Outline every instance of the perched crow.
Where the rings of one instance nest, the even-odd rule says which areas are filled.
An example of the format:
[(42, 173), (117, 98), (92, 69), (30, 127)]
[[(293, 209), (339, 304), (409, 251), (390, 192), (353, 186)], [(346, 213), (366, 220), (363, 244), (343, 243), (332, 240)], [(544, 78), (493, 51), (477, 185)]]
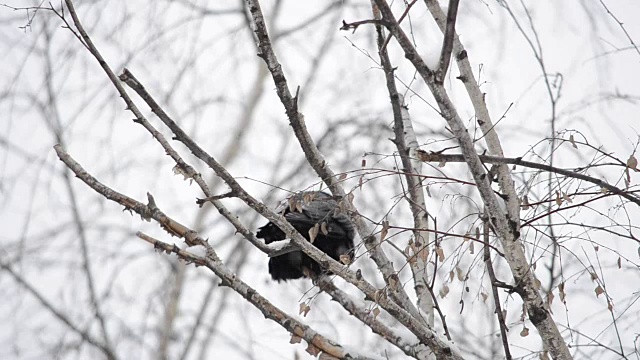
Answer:
[[(305, 239), (310, 240), (309, 231), (318, 224), (316, 237), (312, 242), (317, 248), (339, 262), (340, 256), (345, 255), (353, 260), (355, 228), (348, 215), (340, 211), (337, 201), (329, 194), (317, 191), (310, 191), (298, 193), (281, 202), (276, 211), (284, 216), (287, 220)], [(269, 263), (269, 272), (272, 278), (277, 281), (307, 277), (307, 271), (313, 272), (316, 276), (322, 274), (322, 267), (308, 256), (301, 251), (297, 250), (292, 252), (270, 258)], [(270, 222), (258, 229), (256, 236), (264, 239), (267, 244), (277, 241), (286, 239), (285, 233), (274, 224)]]

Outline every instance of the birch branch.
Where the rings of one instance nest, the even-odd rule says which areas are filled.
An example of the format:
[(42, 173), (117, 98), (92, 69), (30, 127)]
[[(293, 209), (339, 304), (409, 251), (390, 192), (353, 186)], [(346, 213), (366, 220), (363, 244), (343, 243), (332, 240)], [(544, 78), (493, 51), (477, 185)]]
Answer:
[(222, 262), (208, 242), (195, 231), (174, 220), (162, 212), (157, 206), (152, 196), (148, 193), (148, 204), (146, 205), (114, 190), (103, 184), (81, 167), (60, 145), (56, 145), (54, 148), (60, 160), (81, 180), (100, 195), (125, 207), (125, 210), (132, 211), (138, 214), (145, 220), (154, 220), (169, 234), (183, 239), (190, 246), (203, 246), (206, 250), (206, 257), (197, 256), (176, 246), (158, 241), (144, 234), (137, 235), (142, 239), (153, 244), (155, 248), (175, 254), (184, 259), (197, 265), (206, 266), (222, 280), (223, 284), (230, 287), (262, 312), (264, 316), (278, 323), (293, 335), (303, 339), (323, 352), (340, 359), (361, 358), (352, 356), (338, 344), (333, 342), (306, 325), (298, 321), (275, 306), (231, 272)]
[(351, 297), (345, 292), (338, 288), (327, 276), (316, 279), (316, 283), (320, 290), (328, 294), (332, 299), (340, 304), (352, 315), (371, 328), (373, 332), (379, 335), (402, 351), (408, 356), (422, 360), (426, 360), (431, 352), (421, 344), (411, 344), (405, 341), (401, 335), (395, 332), (381, 321), (376, 319), (372, 312), (355, 303)]
[[(321, 265), (360, 289), (369, 298), (376, 302), (385, 310), (397, 319), (435, 352), (453, 356), (457, 356), (446, 343), (439, 339), (432, 330), (423, 325), (402, 306), (386, 298), (386, 291), (377, 289), (365, 280), (358, 277), (355, 273), (322, 252), (303, 238), (283, 216), (277, 214), (248, 194), (228, 171), (196, 143), (170, 118), (132, 74), (126, 70), (120, 77), (150, 106), (153, 113), (157, 115), (163, 123), (175, 133), (175, 139), (183, 143), (194, 155), (205, 163), (231, 188), (231, 193), (253, 209), (283, 230), (288, 238), (293, 242), (293, 246), (297, 247)], [(264, 251), (279, 251), (264, 245), (260, 249)], [(237, 218), (229, 220), (238, 222)]]
[[(328, 256), (304, 239), (282, 215), (277, 214), (247, 193), (227, 170), (197, 144), (165, 113), (141, 86), (137, 86), (133, 89), (149, 104), (153, 112), (160, 118), (162, 122), (174, 132), (175, 139), (181, 142), (198, 158), (210, 167), (231, 189), (235, 196), (264, 217), (278, 226), (295, 245), (326, 269), (341, 277), (361, 290), (368, 298), (373, 299), (384, 309), (397, 319), (424, 342), (437, 352), (456, 358), (449, 345), (441, 341), (431, 330), (420, 323), (403, 308), (387, 298), (385, 290), (379, 290), (343, 265)], [(131, 80), (127, 82), (130, 86), (134, 84)]]
[[(386, 42), (382, 26), (376, 24), (378, 52), (384, 72), (394, 119), (394, 141), (400, 157), (407, 186), (407, 200), (414, 219), (413, 241), (418, 252), (423, 251), (428, 252), (429, 236), (428, 217), (422, 185), (421, 172), (422, 164), (418, 161), (414, 161), (417, 149), (419, 148), (408, 110), (405, 106), (403, 95), (399, 94), (395, 82), (395, 74), (385, 44)], [(430, 292), (425, 289), (429, 286), (428, 275), (428, 256), (415, 256), (413, 261), (408, 261), (414, 278), (414, 287), (417, 297), (418, 306), (426, 315), (426, 323), (434, 329), (434, 304)], [(374, 16), (377, 20), (381, 17), (378, 8), (372, 3)]]
[(437, 71), (436, 81), (441, 84), (443, 84), (450, 62), (455, 33), (455, 26), (459, 4), (459, 0), (450, 0), (449, 3), (445, 29), (444, 34), (443, 44), (439, 61), (439, 65)]
[[(299, 111), (297, 94), (292, 96), (288, 86), (286, 77), (272, 47), (260, 5), (258, 0), (246, 0), (255, 27), (256, 43), (259, 52), (258, 56), (264, 60), (273, 78), (277, 94), (283, 105), (291, 126), (310, 165), (335, 196), (345, 196), (345, 192), (336, 175), (329, 166), (315, 144), (307, 130), (304, 117)], [(380, 244), (380, 239), (370, 234), (374, 233), (359, 215), (352, 202), (346, 202), (346, 209), (348, 213), (353, 215), (353, 220), (369, 254), (382, 274), (385, 282), (391, 291), (391, 295), (395, 302), (405, 309), (417, 319), (421, 318), (400, 282), (397, 273)]]
[[(434, 72), (429, 69), (397, 22), (387, 2), (383, 0), (375, 0), (382, 14), (383, 20), (390, 24), (389, 30), (398, 42), (407, 58), (414, 66), (429, 88), (437, 103), (441, 113), (458, 142), (492, 222), (505, 251), (505, 258), (510, 267), (531, 321), (538, 330), (544, 344), (555, 359), (572, 359), (570, 352), (549, 312), (547, 305), (535, 286), (535, 276), (528, 263), (519, 239), (519, 204), (512, 178), (506, 165), (500, 165), (498, 172), (498, 179), (503, 194), (507, 196), (507, 214), (502, 211), (488, 181), (481, 161), (475, 151), (474, 144), (455, 107), (443, 86), (437, 83)], [(490, 118), (482, 97), (480, 97), (481, 102), (472, 99), (480, 125), (483, 130), (487, 144), (492, 154), (502, 156), (502, 151), (497, 135), (493, 129)], [(462, 56), (459, 52), (457, 58)], [(430, 0), (426, 0), (428, 6)]]
[[(505, 156), (497, 134), (494, 129), (494, 125), (485, 102), (485, 95), (481, 90), (475, 78), (467, 53), (459, 39), (458, 35), (454, 31), (453, 36), (453, 51), (460, 73), (459, 79), (463, 82), (475, 112), (478, 124), (482, 132), (490, 154), (497, 156)], [(514, 184), (507, 166), (501, 165), (498, 169), (498, 180), (502, 193), (510, 196), (507, 200), (507, 204), (508, 214), (511, 220), (517, 223), (519, 215), (519, 206), (516, 195)], [(442, 10), (437, 0), (425, 0), (428, 9), (432, 16), (443, 33), (446, 33), (447, 25), (447, 17)]]
[[(174, 134), (176, 139), (181, 142), (198, 158), (210, 167), (230, 188), (235, 195), (253, 209), (283, 230), (287, 236), (306, 254), (326, 268), (360, 289), (369, 299), (373, 299), (384, 309), (417, 336), (420, 341), (430, 347), (436, 354), (444, 359), (460, 359), (458, 352), (445, 342), (440, 339), (431, 329), (427, 328), (401, 306), (388, 298), (385, 289), (379, 290), (363, 279), (357, 277), (354, 273), (319, 250), (307, 241), (280, 215), (276, 214), (245, 191), (228, 171), (189, 137), (158, 105), (130, 73), (125, 72), (123, 81), (136, 90), (151, 107), (153, 111)], [(82, 40), (87, 48), (96, 59), (127, 104), (129, 110), (135, 111), (136, 119), (143, 118), (113, 72), (100, 54), (81, 24), (71, 0), (65, 0), (67, 6)], [(104, 196), (114, 201), (118, 199), (124, 202), (125, 208), (133, 210), (141, 214), (145, 220), (159, 215), (154, 211), (149, 213), (150, 208), (139, 203), (132, 199), (108, 189)], [(188, 244), (201, 244), (206, 247), (199, 238), (193, 238), (193, 233), (180, 224), (170, 220), (168, 230), (173, 234), (184, 233), (185, 239)], [(392, 284), (388, 288), (391, 294), (403, 293), (408, 300), (391, 265), (391, 275), (384, 278)], [(247, 232), (232, 215), (224, 208), (227, 218), (231, 223)], [(59, 157), (70, 159), (63, 149), (57, 145), (55, 150), (60, 152)], [(91, 185), (99, 187), (99, 183), (89, 175), (87, 179), (91, 180)], [(209, 198), (215, 195), (204, 193)], [(358, 219), (359, 223), (364, 224), (363, 219)], [(149, 200), (150, 206), (153, 202), (151, 196)], [(79, 170), (84, 172), (78, 164)]]

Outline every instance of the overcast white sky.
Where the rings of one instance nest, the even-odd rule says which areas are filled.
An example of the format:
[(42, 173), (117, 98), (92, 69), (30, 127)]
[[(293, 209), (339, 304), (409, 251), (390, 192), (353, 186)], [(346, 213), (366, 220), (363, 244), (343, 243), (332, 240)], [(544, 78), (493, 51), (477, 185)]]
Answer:
[[(316, 293), (309, 280), (277, 284), (269, 281), (265, 255), (245, 243), (215, 211), (204, 214), (195, 204), (199, 190), (172, 173), (173, 163), (144, 129), (135, 123), (97, 63), (51, 11), (16, 11), (0, 6), (0, 250), (0, 261), (9, 265), (64, 314), (96, 336), (99, 332), (87, 294), (78, 230), (74, 223), (72, 191), (87, 235), (92, 271), (118, 354), (124, 358), (154, 358), (171, 269), (170, 257), (156, 253), (133, 235), (139, 230), (175, 242), (154, 224), (128, 215), (74, 178), (67, 188), (64, 167), (55, 156), (52, 146), (61, 141), (73, 157), (102, 182), (141, 201), (151, 192), (161, 209), (186, 225), (197, 227), (241, 277), (286, 312), (297, 315), (299, 303)], [(82, 22), (107, 61), (117, 74), (127, 66), (186, 131), (217, 159), (229, 157), (228, 168), (252, 194), (275, 205), (283, 193), (270, 192), (272, 183), (293, 191), (315, 185), (318, 180), (303, 161), (270, 77), (265, 75), (238, 1), (98, 1), (75, 1)], [(342, 22), (370, 19), (369, 1), (284, 1), (274, 11), (274, 1), (261, 2), (273, 34), (283, 34), (274, 45), (292, 90), (301, 85), (301, 107), (310, 131), (336, 172), (358, 170), (365, 151), (380, 154), (366, 157), (370, 166), (392, 169), (392, 119), (383, 73), (378, 69), (374, 29), (365, 24), (354, 33), (338, 30)], [(640, 42), (640, 0), (508, 0), (516, 18), (530, 40), (537, 35), (552, 92), (561, 92), (555, 111), (558, 138), (587, 142), (625, 161), (636, 149), (640, 127), (640, 51), (631, 44)], [(493, 0), (461, 0), (457, 30), (480, 79), (494, 121), (502, 142), (507, 156), (524, 156), (533, 161), (546, 162), (552, 110), (541, 69), (528, 42), (506, 10)], [(566, 242), (568, 305), (553, 304), (554, 318), (618, 350), (618, 336), (627, 352), (634, 347), (639, 315), (638, 242), (567, 226), (556, 229), (560, 234), (584, 239)], [(210, 358), (249, 359), (293, 359), (294, 353), (306, 356), (303, 345), (289, 345), (289, 334), (234, 293), (215, 287), (190, 359), (197, 359), (206, 348)], [(98, 357), (94, 349), (71, 350), (78, 338), (3, 270), (0, 281), (0, 359), (43, 359), (58, 351), (61, 359)], [(491, 308), (478, 295), (488, 286), (481, 258), (461, 250), (462, 244), (452, 241), (447, 246), (448, 263), (438, 272), (437, 291), (456, 261), (469, 272), (469, 283), (452, 282), (450, 295), (440, 301), (453, 334), (469, 358), (490, 358), (492, 345), (501, 354)], [(452, 144), (427, 90), (392, 40), (388, 46), (423, 150), (437, 151)], [(312, 310), (303, 320), (324, 334), (363, 353), (403, 357), (321, 294), (311, 302)], [(169, 354), (178, 359), (214, 275), (189, 265)], [(430, 210), (443, 226), (464, 233), (474, 218), (456, 222), (480, 200), (471, 188), (433, 186)], [(355, 195), (363, 214), (380, 221), (401, 189), (393, 176), (373, 181)], [(423, 3), (418, 1), (403, 24), (427, 59), (440, 51), (441, 36)], [(557, 221), (609, 223), (601, 214), (638, 226), (638, 207), (617, 208), (615, 199), (601, 201), (591, 209), (556, 217)], [(535, 333), (522, 339), (518, 299), (506, 299), (512, 351), (520, 357), (540, 349)], [(471, 133), (475, 128), (472, 110), (454, 64), (445, 83)], [(555, 155), (556, 167), (584, 166), (593, 160), (594, 150), (564, 143)], [(594, 259), (622, 322), (614, 328), (604, 298), (594, 296), (595, 283), (581, 269)], [(594, 168), (589, 174), (624, 187), (622, 169)], [(226, 202), (253, 229), (265, 222), (233, 200)], [(576, 358), (614, 359), (619, 357), (586, 345)], [(397, 224), (410, 224), (402, 204), (388, 216)], [(470, 179), (462, 165), (448, 164), (443, 170), (461, 178)], [(353, 266), (366, 269), (372, 281), (378, 284), (366, 255)], [(177, 144), (176, 148), (210, 180), (211, 174)], [(576, 334), (566, 339), (575, 346), (596, 344)], [(207, 342), (204, 335), (219, 313), (216, 335)], [(1, 1), (12, 7), (36, 6), (38, 1)], [(170, 138), (140, 99), (135, 98), (143, 112)], [(528, 243), (543, 246), (535, 231), (526, 233)], [(535, 260), (545, 257), (545, 251), (538, 248), (527, 253)], [(395, 240), (404, 247), (409, 236), (401, 233)], [(393, 8), (400, 15), (405, 5), (396, 1)], [(595, 252), (589, 240), (601, 244), (602, 251)], [(620, 253), (624, 257), (622, 270), (615, 265)], [(605, 9), (604, 4), (624, 26), (624, 30)], [(638, 173), (631, 173), (631, 184), (638, 184)], [(542, 193), (545, 183), (531, 185)], [(531, 24), (521, 4), (528, 6)]]

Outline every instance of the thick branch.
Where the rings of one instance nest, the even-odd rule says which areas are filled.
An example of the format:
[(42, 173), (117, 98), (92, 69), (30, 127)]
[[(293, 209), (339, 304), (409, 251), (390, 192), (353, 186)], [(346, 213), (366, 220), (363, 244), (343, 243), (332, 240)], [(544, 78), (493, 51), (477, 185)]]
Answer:
[(316, 279), (317, 285), (321, 291), (325, 292), (335, 301), (342, 305), (345, 310), (371, 328), (371, 330), (404, 352), (408, 356), (414, 357), (418, 359), (428, 359), (420, 344), (410, 344), (406, 342), (401, 335), (395, 333), (393, 329), (388, 327), (382, 322), (377, 320), (375, 315), (370, 311), (356, 304), (348, 294), (340, 289), (331, 281), (329, 277), (324, 276)]
[[(407, 184), (408, 200), (414, 221), (414, 242), (417, 247), (426, 249), (429, 242), (429, 232), (420, 229), (428, 229), (428, 224), (425, 200), (422, 185), (422, 180), (419, 176), (421, 166), (419, 162), (413, 163), (412, 158), (416, 158), (414, 152), (419, 148), (408, 110), (404, 106), (404, 100), (402, 95), (398, 93), (395, 81), (394, 69), (392, 65), (385, 46), (384, 28), (376, 24), (378, 52), (384, 72), (394, 119), (394, 137), (393, 141), (397, 148), (400, 156)], [(418, 306), (426, 315), (426, 323), (434, 329), (434, 319), (433, 300), (430, 295), (425, 289), (428, 285), (427, 259), (418, 257), (416, 261), (409, 262), (414, 278), (414, 287), (418, 300)], [(381, 14), (373, 4), (374, 17), (379, 18)]]
[(453, 48), (453, 44), (455, 33), (455, 26), (458, 10), (459, 0), (450, 0), (449, 2), (446, 26), (446, 31), (445, 29), (443, 44), (439, 61), (439, 65), (437, 72), (436, 80), (441, 84), (443, 83), (450, 63), (451, 55)]
[(339, 345), (334, 343), (316, 332), (308, 326), (299, 322), (273, 305), (237, 277), (224, 265), (208, 242), (195, 231), (182, 225), (166, 215), (157, 207), (153, 198), (149, 195), (149, 203), (146, 205), (114, 190), (101, 183), (87, 172), (57, 144), (55, 149), (58, 156), (79, 178), (97, 192), (106, 198), (122, 205), (128, 210), (136, 212), (143, 218), (148, 220), (152, 219), (159, 223), (163, 229), (171, 235), (182, 238), (190, 246), (204, 246), (207, 251), (207, 257), (203, 258), (182, 250), (175, 245), (160, 242), (144, 234), (137, 234), (140, 238), (153, 244), (156, 248), (170, 253), (174, 253), (186, 260), (202, 266), (206, 266), (222, 279), (223, 285), (227, 285), (240, 294), (263, 313), (265, 317), (275, 321), (295, 336), (302, 338), (319, 349), (328, 354), (341, 359), (354, 358)]
[[(484, 136), (490, 155), (501, 156), (505, 156), (485, 101), (485, 95), (480, 88), (475, 78), (467, 53), (457, 35), (454, 31), (453, 42), (453, 54), (456, 60), (461, 75), (457, 78), (462, 81), (468, 94), (474, 109), (478, 124)], [(518, 226), (519, 208), (519, 204), (515, 195), (515, 187), (508, 168), (505, 164), (498, 167), (498, 180), (502, 193), (508, 195), (507, 204), (507, 211), (511, 220)], [(428, 9), (443, 33), (445, 33), (447, 24), (446, 17), (441, 8), (437, 0), (425, 0)]]
[[(148, 104), (153, 104), (152, 109), (174, 133), (177, 139), (187, 146), (193, 154), (208, 165), (231, 189), (237, 196), (249, 206), (282, 229), (288, 237), (308, 255), (323, 266), (356, 286), (368, 297), (375, 300), (379, 305), (397, 319), (418, 337), (420, 341), (432, 348), (434, 352), (447, 359), (459, 358), (458, 354), (447, 344), (441, 341), (434, 333), (405, 311), (405, 307), (399, 306), (387, 298), (384, 290), (378, 290), (342, 265), (320, 251), (306, 240), (281, 216), (276, 214), (247, 193), (228, 172), (224, 167), (195, 143), (183, 130), (161, 110), (149, 95), (144, 99)], [(75, 12), (71, 0), (65, 0), (78, 30), (89, 49), (105, 71), (131, 110), (136, 108), (113, 73), (99, 53), (84, 30)], [(368, 245), (371, 249), (372, 257), (377, 256), (377, 263), (382, 270), (392, 294), (402, 294), (408, 299), (397, 277), (390, 262), (379, 248), (372, 237), (368, 237)], [(149, 208), (125, 196), (107, 188), (103, 188), (105, 197), (115, 201), (122, 200), (127, 208), (142, 214), (145, 219), (153, 218), (157, 220), (158, 211), (149, 212)], [(316, 162), (311, 164), (325, 181), (331, 184), (332, 190), (339, 195), (344, 193), (337, 180), (324, 161), (320, 163)], [(307, 137), (301, 143), (316, 151), (313, 155), (315, 160), (322, 159), (306, 130), (301, 116), (297, 125), (301, 125), (302, 135)], [(95, 189), (104, 187), (81, 168), (67, 164), (71, 169), (83, 174), (88, 185)], [(284, 88), (288, 94), (283, 101), (289, 113), (292, 105), (296, 108), (295, 113), (297, 115), (297, 104), (288, 92), (284, 81)], [(170, 234), (176, 231), (187, 231), (181, 224), (171, 220)], [(60, 146), (55, 146), (60, 158), (66, 160), (72, 160)], [(256, 23), (260, 23), (266, 37), (266, 28), (258, 7)], [(201, 242), (200, 238), (189, 238), (194, 235), (186, 232), (188, 245)], [(356, 222), (362, 235), (366, 226), (360, 217)], [(254, 14), (257, 3), (249, 7)], [(143, 90), (141, 85), (135, 91)], [(141, 118), (139, 111), (135, 118)], [(276, 61), (279, 72), (274, 74), (282, 73)], [(209, 197), (213, 194), (205, 194)]]
[[(553, 356), (559, 359), (572, 359), (571, 354), (548, 310), (547, 305), (535, 286), (535, 278), (519, 241), (519, 204), (512, 179), (507, 165), (500, 165), (498, 173), (498, 178), (503, 194), (507, 195), (507, 213), (502, 212), (485, 173), (482, 163), (475, 150), (474, 144), (455, 107), (443, 86), (435, 81), (433, 73), (429, 70), (409, 39), (397, 22), (387, 2), (383, 0), (375, 0), (386, 22), (390, 23), (389, 30), (396, 39), (403, 50), (406, 58), (412, 63), (429, 88), (437, 103), (442, 116), (446, 120), (450, 130), (456, 138), (471, 172), (480, 194), (501, 242), (505, 250), (505, 257), (510, 267), (516, 283), (522, 286), (521, 294), (531, 320), (538, 330), (545, 344)], [(492, 126), (487, 129), (483, 129), (488, 146), (495, 155), (502, 155), (501, 149), (497, 135)], [(481, 128), (491, 122), (486, 110), (487, 119), (478, 119), (483, 122)]]
[[(256, 43), (259, 50), (259, 55), (265, 62), (273, 78), (277, 93), (284, 107), (291, 126), (302, 148), (309, 163), (318, 175), (330, 189), (334, 195), (345, 196), (345, 192), (334, 172), (331, 170), (323, 156), (318, 149), (307, 130), (303, 115), (299, 112), (297, 94), (294, 98), (290, 93), (285, 75), (272, 47), (262, 12), (258, 0), (246, 0), (254, 22), (256, 37)], [(347, 202), (347, 212), (354, 215), (353, 219), (367, 250), (381, 272), (394, 300), (419, 320), (419, 315), (399, 281), (396, 271), (380, 245), (379, 239), (371, 235), (373, 233), (361, 217), (356, 215), (357, 211), (350, 202)]]
[[(262, 215), (280, 227), (285, 233), (290, 238), (310, 257), (335, 274), (339, 275), (362, 291), (367, 297), (375, 301), (417, 336), (420, 341), (428, 345), (433, 351), (442, 355), (444, 359), (456, 359), (460, 358), (449, 345), (440, 340), (434, 333), (396, 304), (388, 299), (384, 290), (378, 290), (369, 283), (341, 264), (329, 257), (303, 238), (281, 215), (276, 214), (264, 205), (249, 195), (224, 168), (194, 143), (176, 124), (172, 123), (176, 128), (176, 136), (192, 150), (196, 156), (202, 159), (220, 176), (245, 203)], [(160, 223), (164, 229), (172, 235), (184, 238), (186, 243), (191, 246), (200, 245), (210, 249), (208, 243), (195, 232), (163, 214), (154, 204), (153, 198), (149, 195), (149, 205), (145, 205), (135, 200), (108, 188), (88, 173), (64, 151), (60, 145), (55, 145), (55, 149), (59, 157), (79, 178), (96, 191), (108, 199), (120, 203), (128, 210), (132, 210), (141, 215), (142, 219), (153, 219)]]

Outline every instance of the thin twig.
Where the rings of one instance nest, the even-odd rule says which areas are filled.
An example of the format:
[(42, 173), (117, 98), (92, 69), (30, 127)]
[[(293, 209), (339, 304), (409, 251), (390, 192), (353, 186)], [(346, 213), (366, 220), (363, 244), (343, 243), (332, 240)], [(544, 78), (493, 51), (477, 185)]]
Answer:
[[(520, 157), (516, 158), (508, 158), (495, 156), (479, 155), (480, 160), (485, 163), (498, 164), (510, 164), (533, 168), (570, 177), (589, 182), (600, 187), (610, 191), (615, 194), (623, 197), (640, 206), (640, 198), (633, 195), (628, 191), (623, 190), (602, 180), (570, 170), (563, 169), (544, 164), (523, 160)], [(466, 162), (462, 154), (446, 154), (428, 153), (421, 150), (418, 154), (420, 160), (427, 162)]]

